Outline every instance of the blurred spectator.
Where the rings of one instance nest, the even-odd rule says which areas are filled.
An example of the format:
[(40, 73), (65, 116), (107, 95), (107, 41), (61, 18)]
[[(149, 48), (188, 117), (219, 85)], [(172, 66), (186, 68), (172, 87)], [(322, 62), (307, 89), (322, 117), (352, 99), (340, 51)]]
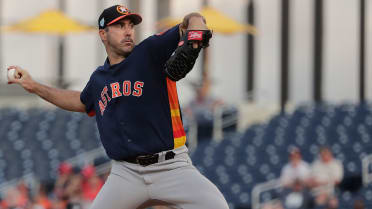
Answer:
[(91, 165), (89, 165), (84, 168), (83, 167), (82, 173), (83, 177), (84, 177), (82, 189), (83, 189), (83, 197), (86, 201), (91, 202), (93, 201), (103, 185), (103, 183), (102, 179), (99, 178), (96, 173), (95, 167)]
[(83, 177), (80, 173), (76, 173), (71, 176), (70, 180), (65, 188), (64, 193), (63, 199), (67, 202), (66, 205), (67, 203), (66, 209), (71, 208), (77, 208), (75, 209), (83, 208), (83, 206), (85, 203), (84, 199), (83, 198), (83, 188), (82, 190)]
[(68, 163), (66, 162), (62, 162), (64, 163), (61, 163), (58, 169), (58, 174), (57, 179), (55, 185), (54, 192), (57, 198), (62, 199), (64, 198), (64, 193), (65, 189), (69, 182), (73, 174), (73, 170), (72, 166)]
[(30, 209), (46, 209), (42, 206), (37, 204), (38, 203), (33, 203), (30, 207)]
[(204, 114), (205, 112), (212, 113), (217, 106), (222, 104), (222, 101), (215, 98), (210, 94), (210, 87), (211, 83), (209, 79), (204, 80), (200, 83), (202, 84), (196, 85), (195, 90), (195, 94), (196, 92), (195, 98), (190, 102), (189, 107), (191, 110), (193, 114), (200, 115)]
[(365, 205), (363, 200), (359, 199), (355, 200), (353, 207), (353, 209), (365, 209)]
[(66, 209), (67, 203), (65, 200), (59, 199), (54, 199), (52, 203), (52, 209)]
[(289, 161), (282, 169), (280, 179), (282, 185), (289, 188), (293, 186), (293, 184), (298, 182), (298, 181), (302, 184), (307, 185), (309, 181), (311, 171), (308, 163), (302, 160), (302, 156), (300, 150), (296, 147), (292, 147), (290, 150), (289, 157)]
[(262, 205), (262, 209), (284, 209), (282, 203), (279, 201), (272, 201), (270, 202), (265, 203)]
[(198, 84), (195, 85), (195, 95), (194, 99), (190, 102), (189, 107), (194, 115), (202, 115), (206, 113), (212, 114), (216, 107), (223, 104), (223, 102), (210, 94), (210, 90), (211, 82), (209, 79), (207, 79)]
[(189, 104), (186, 108), (186, 114), (198, 123), (198, 139), (203, 138), (211, 138), (212, 136), (214, 112), (219, 105), (220, 107), (223, 103), (221, 100), (217, 99), (210, 95), (210, 79), (206, 79), (196, 86), (195, 91), (196, 94), (193, 100)]
[(326, 147), (322, 147), (320, 150), (320, 155), (318, 159), (312, 164), (311, 176), (311, 180), (310, 184), (314, 189), (315, 194), (316, 192), (316, 203), (319, 205), (327, 205), (327, 203), (331, 201), (333, 205), (338, 205), (337, 200), (335, 196), (335, 186), (339, 184), (343, 177), (343, 167), (342, 163), (338, 160), (334, 158), (332, 152)]
[(52, 203), (49, 199), (47, 195), (46, 186), (45, 184), (40, 184), (39, 190), (38, 191), (34, 198), (34, 206), (35, 208), (52, 209)]
[(339, 208), (339, 204), (338, 200), (335, 196), (331, 196), (333, 197), (330, 197), (326, 204), (327, 204), (326, 207), (326, 209), (337, 209)]
[(83, 181), (84, 176), (80, 172), (80, 168), (73, 168), (69, 163), (63, 162), (59, 167), (58, 171), (58, 175), (54, 190), (55, 194), (55, 198), (53, 205), (53, 209), (63, 209), (74, 208), (78, 209), (81, 208), (85, 208), (86, 201), (84, 201), (83, 194)]
[(169, 207), (165, 206), (155, 206), (151, 208), (155, 209), (171, 209)]
[(58, 169), (58, 174), (61, 176), (67, 175), (72, 173), (73, 170), (72, 165), (66, 162), (62, 162), (64, 163), (61, 163)]
[(19, 200), (18, 200), (21, 206), (22, 205), (26, 205), (29, 199), (29, 190), (25, 182), (23, 181), (19, 181), (21, 182), (18, 182), (16, 190), (17, 189), (19, 193)]
[(22, 193), (15, 187), (10, 187), (6, 192), (5, 198), (2, 200), (1, 204), (0, 204), (2, 208), (7, 209), (21, 209), (25, 208), (28, 202), (28, 200), (26, 197), (22, 196)]

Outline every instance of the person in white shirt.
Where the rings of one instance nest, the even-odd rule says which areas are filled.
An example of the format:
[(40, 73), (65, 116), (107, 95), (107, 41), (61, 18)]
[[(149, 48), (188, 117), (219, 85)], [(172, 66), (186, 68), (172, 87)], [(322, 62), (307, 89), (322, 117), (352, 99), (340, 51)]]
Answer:
[(310, 167), (308, 163), (303, 160), (302, 161), (302, 156), (300, 150), (296, 147), (290, 148), (289, 161), (282, 169), (280, 178), (281, 184), (285, 187), (292, 187), (294, 183), (300, 181), (303, 185), (307, 185), (310, 175)]
[(319, 205), (323, 205), (330, 201), (335, 201), (336, 198), (334, 194), (335, 187), (342, 181), (343, 175), (343, 166), (341, 162), (333, 157), (331, 150), (326, 147), (322, 147), (320, 150), (320, 155), (318, 159), (312, 164), (311, 169), (311, 176), (310, 185), (314, 188), (314, 192), (316, 197), (316, 203)]

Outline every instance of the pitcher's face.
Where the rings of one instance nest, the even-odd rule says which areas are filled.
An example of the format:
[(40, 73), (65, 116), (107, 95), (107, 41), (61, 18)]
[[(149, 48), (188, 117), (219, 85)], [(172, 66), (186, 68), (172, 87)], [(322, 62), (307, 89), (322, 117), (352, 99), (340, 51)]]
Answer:
[(135, 31), (134, 29), (134, 25), (132, 21), (128, 19), (123, 19), (113, 24), (108, 26), (104, 29), (106, 34), (106, 40), (103, 41), (106, 42), (106, 49), (110, 50), (119, 55), (126, 57), (130, 56), (129, 55), (132, 51), (135, 45), (134, 40)]

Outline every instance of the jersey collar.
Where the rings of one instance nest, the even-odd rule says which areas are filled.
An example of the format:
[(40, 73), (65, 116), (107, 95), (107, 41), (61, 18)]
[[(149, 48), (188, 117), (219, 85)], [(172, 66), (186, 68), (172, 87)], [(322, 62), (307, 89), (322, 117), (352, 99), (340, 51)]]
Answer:
[(103, 65), (104, 69), (104, 70), (108, 70), (110, 67), (110, 65), (108, 57), (107, 57), (104, 63), (104, 67)]

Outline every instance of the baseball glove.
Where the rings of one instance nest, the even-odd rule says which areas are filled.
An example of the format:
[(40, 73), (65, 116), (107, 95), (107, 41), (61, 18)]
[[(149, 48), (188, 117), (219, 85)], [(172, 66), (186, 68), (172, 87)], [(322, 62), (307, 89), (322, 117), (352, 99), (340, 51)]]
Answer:
[[(211, 30), (187, 30), (185, 34), (182, 37), (179, 43), (177, 48), (173, 54), (165, 64), (165, 72), (168, 77), (173, 81), (177, 81), (185, 77), (187, 73), (189, 73), (193, 67), (195, 63), (201, 49), (209, 46), (209, 41), (212, 36)], [(197, 48), (194, 48), (193, 45), (194, 42), (200, 42)]]

